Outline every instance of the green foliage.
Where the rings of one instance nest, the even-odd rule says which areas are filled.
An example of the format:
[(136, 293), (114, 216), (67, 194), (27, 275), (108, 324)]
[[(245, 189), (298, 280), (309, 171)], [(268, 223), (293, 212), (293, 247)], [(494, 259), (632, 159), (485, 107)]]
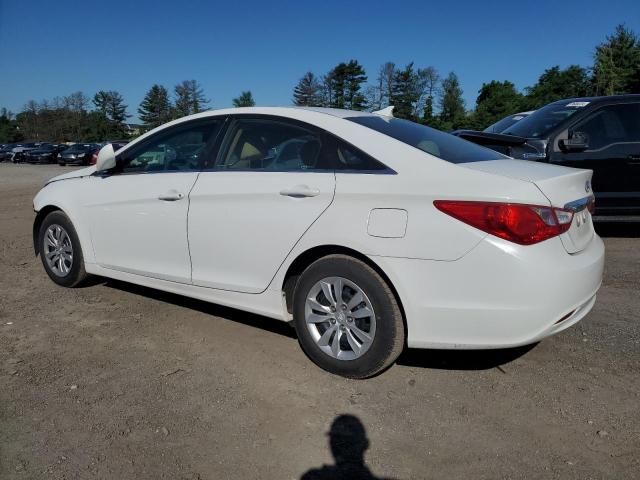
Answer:
[(145, 96), (138, 109), (139, 117), (147, 129), (151, 129), (161, 125), (169, 121), (172, 115), (172, 108), (167, 90), (164, 86), (154, 84)]
[(242, 91), (239, 97), (237, 97), (232, 100), (234, 107), (250, 107), (255, 106), (255, 102), (252, 95), (251, 91)]
[(440, 101), (440, 111), (438, 128), (445, 130), (457, 129), (463, 127), (466, 121), (466, 114), (464, 102), (462, 95), (462, 90), (457, 76), (454, 72), (450, 72), (446, 78), (442, 82)]
[(589, 77), (586, 69), (576, 65), (571, 65), (562, 71), (558, 65), (544, 71), (534, 86), (526, 88), (525, 108), (530, 109), (536, 109), (549, 103), (565, 98), (588, 96), (591, 91), (591, 86)]
[(640, 40), (633, 32), (622, 25), (618, 25), (613, 35), (607, 37), (606, 41), (596, 46), (594, 56), (593, 81), (595, 93), (599, 95), (610, 95), (626, 93), (640, 93)]
[(89, 115), (87, 124), (89, 136), (86, 140), (98, 141), (109, 138), (121, 138), (125, 136), (127, 131), (126, 120), (129, 116), (126, 112), (127, 107), (124, 103), (122, 95), (116, 91), (105, 91), (101, 90), (94, 95), (93, 102), (96, 110)]
[(400, 118), (414, 120), (414, 104), (419, 100), (419, 93), (417, 87), (417, 75), (413, 68), (413, 61), (402, 70), (397, 70), (393, 76), (390, 95), (390, 104), (394, 106), (394, 116)]
[(476, 102), (476, 107), (469, 122), (477, 129), (483, 129), (508, 115), (521, 111), (523, 102), (523, 96), (516, 89), (514, 84), (508, 81), (500, 82), (495, 80), (488, 83), (483, 84), (479, 92)]
[(361, 89), (367, 78), (364, 68), (355, 60), (351, 60), (347, 63), (343, 62), (334, 67), (327, 75), (325, 79), (329, 93), (329, 104), (325, 106), (347, 109), (356, 110), (364, 110), (366, 107), (366, 100)]
[(18, 130), (17, 125), (12, 113), (5, 108), (0, 109), (0, 143), (10, 143), (19, 141), (23, 139), (21, 132)]
[(297, 106), (322, 106), (321, 91), (321, 84), (314, 74), (309, 71), (300, 79), (294, 88), (293, 97), (293, 103)]
[(203, 90), (196, 80), (185, 80), (174, 87), (175, 97), (176, 97), (173, 112), (173, 117), (177, 118), (201, 112), (201, 111), (205, 110), (209, 101), (205, 96)]

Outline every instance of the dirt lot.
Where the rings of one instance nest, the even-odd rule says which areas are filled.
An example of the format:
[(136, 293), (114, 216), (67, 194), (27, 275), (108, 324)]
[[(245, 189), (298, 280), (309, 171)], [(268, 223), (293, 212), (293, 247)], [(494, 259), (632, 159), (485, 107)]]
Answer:
[[(210, 479), (233, 478), (300, 479), (308, 470), (334, 464), (327, 437), (333, 421), (344, 413), (360, 419), (370, 443), (365, 455), (366, 466), (377, 476), (399, 478), (638, 478), (640, 471), (640, 237), (637, 227), (610, 226), (601, 231), (608, 249), (605, 279), (594, 310), (577, 326), (532, 348), (497, 352), (408, 351), (388, 372), (368, 381), (350, 381), (326, 374), (307, 361), (288, 326), (265, 318), (122, 283), (99, 280), (84, 288), (71, 290), (55, 286), (46, 275), (31, 245), (32, 198), (46, 178), (67, 170), (56, 166), (0, 165), (0, 478), (145, 478)], [(358, 429), (341, 419), (348, 429), (350, 446), (362, 444)], [(355, 454), (352, 447), (342, 446), (342, 453)]]

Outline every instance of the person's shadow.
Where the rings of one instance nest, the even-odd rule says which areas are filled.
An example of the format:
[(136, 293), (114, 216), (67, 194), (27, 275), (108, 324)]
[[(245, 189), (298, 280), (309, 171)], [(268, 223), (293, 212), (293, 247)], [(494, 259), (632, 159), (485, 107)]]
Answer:
[(369, 446), (369, 442), (364, 425), (355, 415), (341, 415), (335, 418), (328, 433), (330, 449), (336, 465), (325, 465), (320, 468), (308, 470), (300, 480), (338, 480), (347, 479), (358, 480), (362, 479), (371, 480), (383, 480), (374, 475), (365, 464), (364, 455)]

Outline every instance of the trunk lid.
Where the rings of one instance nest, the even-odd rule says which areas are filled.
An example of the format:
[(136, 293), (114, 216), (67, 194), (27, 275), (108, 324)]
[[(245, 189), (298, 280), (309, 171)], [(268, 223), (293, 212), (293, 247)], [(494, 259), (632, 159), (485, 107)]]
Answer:
[(492, 174), (504, 176), (534, 183), (537, 187), (548, 199), (553, 207), (569, 209), (574, 212), (572, 224), (569, 230), (560, 236), (562, 242), (568, 253), (577, 253), (585, 248), (595, 235), (591, 214), (588, 209), (589, 199), (594, 198), (591, 186), (592, 171), (558, 166), (529, 161), (508, 159), (479, 162), (471, 162), (458, 165), (463, 167)]

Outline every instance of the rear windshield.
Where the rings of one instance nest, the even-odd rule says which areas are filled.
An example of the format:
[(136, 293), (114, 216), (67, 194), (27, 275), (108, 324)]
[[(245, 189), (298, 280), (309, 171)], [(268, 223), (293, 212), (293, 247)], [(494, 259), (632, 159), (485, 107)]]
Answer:
[(355, 123), (365, 126), (446, 161), (453, 163), (464, 163), (508, 158), (498, 153), (472, 143), (450, 134), (422, 125), (402, 119), (372, 115), (373, 116), (359, 116), (345, 118)]
[(75, 144), (69, 148), (69, 150), (76, 151), (83, 151), (95, 149), (95, 146), (91, 144)]

